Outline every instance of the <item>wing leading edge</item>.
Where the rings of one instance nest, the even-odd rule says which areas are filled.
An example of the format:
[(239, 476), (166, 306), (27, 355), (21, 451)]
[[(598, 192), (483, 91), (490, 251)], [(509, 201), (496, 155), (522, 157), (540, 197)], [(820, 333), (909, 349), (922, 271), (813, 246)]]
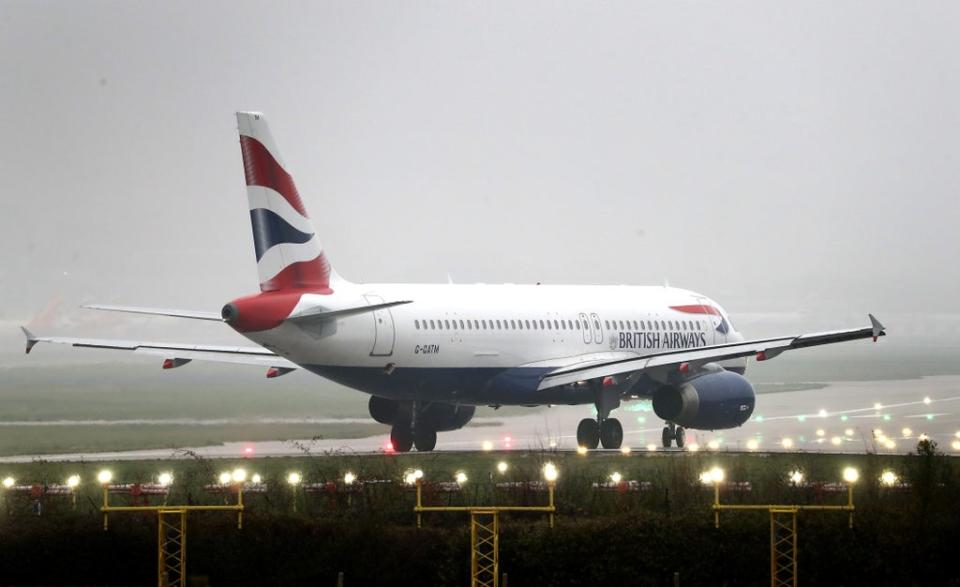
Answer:
[(538, 387), (541, 390), (597, 378), (658, 369), (668, 370), (686, 364), (687, 368), (695, 370), (707, 363), (753, 356), (760, 361), (772, 359), (784, 351), (862, 339), (871, 338), (875, 341), (881, 336), (885, 336), (885, 328), (873, 315), (869, 315), (871, 326), (863, 328), (840, 330), (709, 346), (696, 349), (683, 349), (608, 361), (601, 364), (594, 363), (562, 367), (544, 375)]
[(63, 344), (78, 347), (131, 351), (136, 353), (163, 357), (171, 360), (165, 363), (165, 368), (176, 367), (193, 360), (199, 360), (238, 364), (256, 365), (289, 371), (300, 367), (284, 358), (280, 357), (268, 350), (260, 347), (244, 347), (145, 342), (120, 340), (38, 336), (26, 328), (20, 327), (26, 337), (26, 353), (30, 352), (37, 343)]

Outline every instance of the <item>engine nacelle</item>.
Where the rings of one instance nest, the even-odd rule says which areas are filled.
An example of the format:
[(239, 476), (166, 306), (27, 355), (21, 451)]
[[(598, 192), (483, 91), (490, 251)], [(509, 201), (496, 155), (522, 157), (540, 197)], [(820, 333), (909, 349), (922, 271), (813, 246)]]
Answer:
[(375, 396), (371, 396), (368, 403), (368, 409), (372, 418), (379, 423), (388, 425), (392, 425), (395, 421), (399, 412), (399, 402), (391, 399)]
[(439, 432), (456, 430), (465, 426), (474, 417), (476, 406), (440, 403), (430, 403), (417, 417), (417, 424), (426, 426)]
[(687, 428), (713, 430), (739, 427), (749, 419), (755, 407), (755, 393), (750, 383), (742, 375), (729, 371), (719, 371), (702, 375), (678, 386), (665, 386), (656, 391), (653, 396), (653, 409), (657, 416), (665, 420)]

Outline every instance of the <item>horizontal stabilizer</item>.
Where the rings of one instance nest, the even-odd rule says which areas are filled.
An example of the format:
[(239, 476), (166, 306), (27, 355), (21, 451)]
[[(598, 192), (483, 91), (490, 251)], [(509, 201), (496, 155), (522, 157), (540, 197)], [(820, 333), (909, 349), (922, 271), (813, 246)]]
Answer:
[(97, 310), (140, 314), (164, 316), (222, 322), (222, 318), (219, 312), (184, 310), (172, 309), (137, 307), (95, 304), (82, 305), (81, 308)]

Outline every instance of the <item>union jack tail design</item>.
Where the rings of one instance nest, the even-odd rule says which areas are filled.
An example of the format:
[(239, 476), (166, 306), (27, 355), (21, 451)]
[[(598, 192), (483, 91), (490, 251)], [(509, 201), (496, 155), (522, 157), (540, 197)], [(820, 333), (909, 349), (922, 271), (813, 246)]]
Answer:
[(286, 170), (263, 114), (255, 112), (238, 112), (237, 116), (255, 250), (261, 290), (265, 292), (282, 290), (303, 289), (319, 292), (330, 292), (331, 281), (337, 278), (323, 250), (291, 176)]

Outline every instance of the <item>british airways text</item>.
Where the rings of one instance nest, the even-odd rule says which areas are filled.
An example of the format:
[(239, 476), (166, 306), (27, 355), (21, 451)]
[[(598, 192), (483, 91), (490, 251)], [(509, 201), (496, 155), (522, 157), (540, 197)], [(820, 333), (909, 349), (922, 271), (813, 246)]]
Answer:
[(618, 348), (625, 349), (668, 349), (691, 348), (707, 346), (705, 333), (699, 332), (689, 332), (685, 333), (675, 332), (619, 332)]

